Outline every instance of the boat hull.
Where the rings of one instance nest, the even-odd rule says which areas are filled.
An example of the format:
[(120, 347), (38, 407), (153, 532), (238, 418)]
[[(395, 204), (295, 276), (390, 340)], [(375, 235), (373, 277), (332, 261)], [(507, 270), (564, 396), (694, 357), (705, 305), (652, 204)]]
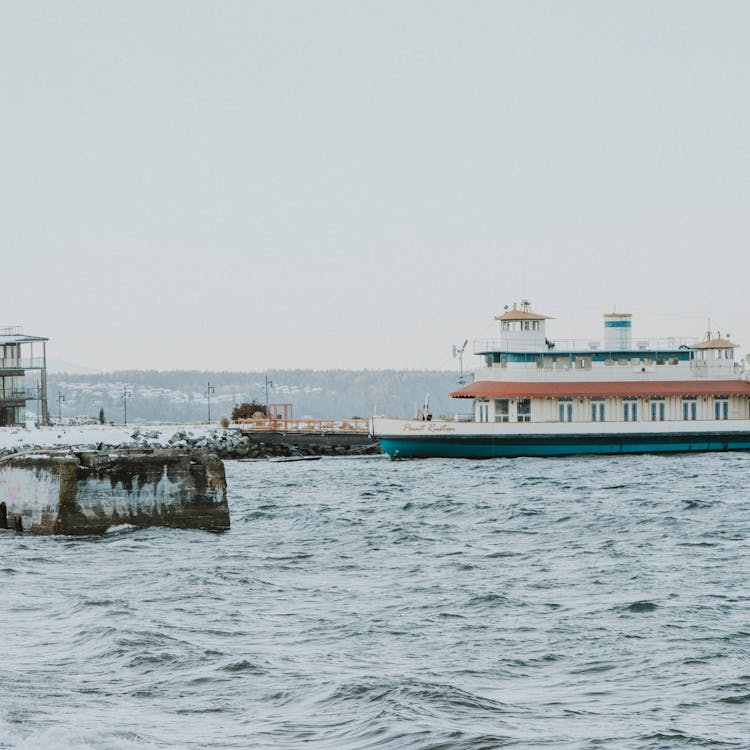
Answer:
[[(548, 456), (563, 456), (593, 454), (629, 454), (750, 450), (750, 423), (744, 428), (718, 429), (712, 424), (713, 430), (693, 424), (690, 429), (666, 428), (659, 424), (660, 429), (611, 431), (602, 432), (565, 430), (563, 425), (550, 426), (554, 431), (546, 432), (543, 425), (523, 425), (524, 432), (497, 431), (481, 433), (481, 424), (447, 426), (442, 431), (439, 423), (433, 423), (417, 434), (409, 433), (406, 421), (397, 430), (387, 430), (388, 425), (375, 426), (375, 434), (384, 452), (395, 458), (424, 458), (431, 457), (484, 459), (497, 457)], [(397, 420), (382, 420), (393, 424)]]

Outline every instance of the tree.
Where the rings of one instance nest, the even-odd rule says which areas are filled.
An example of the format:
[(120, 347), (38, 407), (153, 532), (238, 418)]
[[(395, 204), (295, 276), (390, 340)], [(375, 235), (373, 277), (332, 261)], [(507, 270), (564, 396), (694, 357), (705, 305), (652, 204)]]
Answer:
[(100, 407), (99, 414), (99, 420), (100, 424), (104, 424), (105, 422), (105, 418), (104, 409)]

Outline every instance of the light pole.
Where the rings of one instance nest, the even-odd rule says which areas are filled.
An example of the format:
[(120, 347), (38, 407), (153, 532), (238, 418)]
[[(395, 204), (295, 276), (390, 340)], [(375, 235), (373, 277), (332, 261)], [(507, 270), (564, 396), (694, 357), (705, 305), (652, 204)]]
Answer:
[(269, 402), (268, 391), (269, 387), (273, 387), (273, 382), (269, 379), (267, 375), (265, 377), (265, 397), (266, 415), (267, 420), (270, 418), (269, 411)]
[(37, 418), (38, 424), (42, 424), (41, 404), (42, 396), (42, 390), (41, 383), (37, 382), (36, 385), (36, 399), (38, 403), (37, 406)]
[(63, 396), (62, 392), (58, 392), (58, 398), (57, 396), (58, 404), (58, 419), (61, 424), (62, 417), (61, 412), (61, 404), (66, 400), (64, 394)]
[(132, 392), (127, 390), (127, 386), (123, 388), (121, 399), (122, 397), (124, 412), (124, 425), (127, 426), (127, 400), (133, 396)]
[(210, 395), (215, 392), (215, 387), (208, 382), (206, 391), (207, 395), (208, 421), (209, 425), (211, 422), (211, 408)]

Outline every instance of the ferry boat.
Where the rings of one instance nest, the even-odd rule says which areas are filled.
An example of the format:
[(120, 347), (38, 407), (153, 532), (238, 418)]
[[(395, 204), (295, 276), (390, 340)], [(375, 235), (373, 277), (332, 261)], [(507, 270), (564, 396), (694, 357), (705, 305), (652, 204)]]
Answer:
[(385, 452), (394, 458), (441, 457), (475, 458), (701, 451), (750, 450), (750, 383), (742, 361), (735, 360), (736, 345), (725, 335), (708, 333), (703, 339), (632, 340), (632, 315), (613, 311), (604, 315), (604, 340), (578, 341), (552, 340), (546, 334), (547, 316), (533, 312), (526, 300), (495, 318), (499, 324), (499, 340), (474, 341), (474, 353), (483, 357), (483, 365), (475, 371), (474, 381), (449, 395), (456, 399), (466, 399), (472, 406), (470, 417), (432, 420), (427, 412), (413, 420), (373, 417), (371, 430)]

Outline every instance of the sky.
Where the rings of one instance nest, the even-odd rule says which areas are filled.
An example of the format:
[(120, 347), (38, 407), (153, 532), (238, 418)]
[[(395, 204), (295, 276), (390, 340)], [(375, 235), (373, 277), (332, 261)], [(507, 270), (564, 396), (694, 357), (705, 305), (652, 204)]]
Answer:
[(749, 247), (750, 231), (750, 4), (741, 0), (443, 1), (170, 1), (0, 0), (0, 244), (3, 274), (0, 323), (50, 338), (48, 356), (100, 369), (453, 368), (451, 345), (498, 334), (494, 316), (525, 296), (546, 315), (553, 338), (600, 337), (603, 312), (631, 311), (634, 337), (702, 336), (709, 324), (750, 349)]

